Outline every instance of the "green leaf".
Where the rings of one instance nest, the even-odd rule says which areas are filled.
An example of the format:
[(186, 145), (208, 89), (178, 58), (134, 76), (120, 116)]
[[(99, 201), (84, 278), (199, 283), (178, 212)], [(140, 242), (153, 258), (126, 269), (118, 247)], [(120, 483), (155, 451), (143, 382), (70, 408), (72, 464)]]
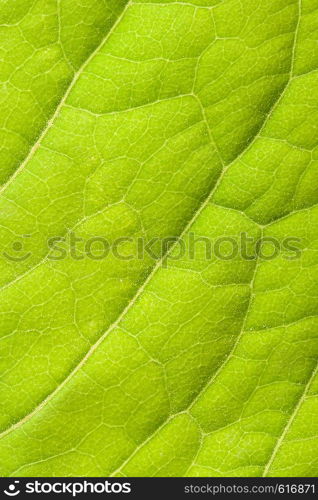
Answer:
[[(317, 373), (318, 223), (318, 9), (316, 0), (133, 0), (3, 0), (0, 4), (1, 55), (0, 286), (1, 395), (0, 474), (6, 476), (316, 476), (318, 472), (318, 377)], [(260, 236), (286, 250), (286, 238), (298, 245), (295, 256), (281, 252), (271, 257), (237, 254), (229, 258), (206, 258), (205, 241), (230, 242), (246, 235), (254, 240), (247, 247), (251, 252)], [(103, 259), (74, 254), (74, 237), (99, 245), (106, 238), (113, 250)], [(138, 241), (153, 245), (154, 252), (130, 256)], [(52, 238), (58, 238), (58, 253), (64, 257), (52, 259)], [(199, 241), (196, 256), (191, 255), (191, 238)]]

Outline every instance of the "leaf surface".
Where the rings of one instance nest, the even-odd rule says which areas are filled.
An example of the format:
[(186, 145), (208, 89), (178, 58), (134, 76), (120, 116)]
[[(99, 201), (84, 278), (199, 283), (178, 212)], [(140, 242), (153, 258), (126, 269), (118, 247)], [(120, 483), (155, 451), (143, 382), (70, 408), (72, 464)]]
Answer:
[[(69, 0), (12, 0), (0, 2), (1, 67), (0, 282), (1, 399), (0, 474), (7, 476), (317, 476), (318, 470), (317, 280), (318, 218), (317, 196), (318, 166), (318, 10), (315, 0), (259, 0), (125, 1)], [(270, 259), (250, 259), (240, 255), (230, 259), (205, 259), (201, 246), (196, 258), (176, 256), (180, 241), (188, 250), (190, 234), (198, 239), (234, 238), (243, 234), (274, 239), (282, 244), (291, 237), (302, 243), (298, 259), (289, 259), (280, 254)], [(75, 233), (78, 238), (105, 238), (114, 246), (121, 238), (127, 256), (137, 238), (150, 243), (153, 238), (173, 238), (174, 244), (138, 258), (78, 259), (71, 255), (52, 261), (47, 244), (50, 238), (63, 237), (67, 244)], [(26, 258), (7, 258), (22, 251)]]

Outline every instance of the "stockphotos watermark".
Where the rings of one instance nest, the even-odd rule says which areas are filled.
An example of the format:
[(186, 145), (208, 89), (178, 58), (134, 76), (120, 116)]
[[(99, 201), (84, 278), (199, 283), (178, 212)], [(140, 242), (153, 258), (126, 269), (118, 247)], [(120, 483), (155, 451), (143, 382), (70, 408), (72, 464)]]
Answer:
[[(66, 237), (56, 236), (49, 237), (45, 243), (46, 249), (45, 259), (53, 261), (60, 261), (66, 259), (71, 259), (77, 261), (87, 259), (95, 261), (103, 260), (110, 258), (123, 261), (142, 260), (146, 259), (159, 260), (165, 257), (165, 265), (168, 261), (195, 260), (214, 261), (218, 260), (223, 261), (239, 260), (252, 261), (257, 259), (266, 260), (272, 260), (280, 256), (287, 260), (295, 260), (301, 256), (302, 240), (296, 237), (290, 236), (280, 239), (270, 236), (256, 237), (244, 232), (231, 236), (222, 236), (214, 238), (198, 235), (192, 232), (180, 239), (176, 236), (147, 238), (140, 236), (123, 236), (113, 239), (97, 235), (84, 238), (71, 231)], [(4, 258), (13, 262), (22, 262), (32, 258), (34, 254), (31, 235), (23, 235), (2, 252)]]
[(34, 481), (26, 482), (22, 487), (19, 480), (15, 480), (4, 489), (3, 493), (8, 497), (14, 497), (19, 495), (20, 493), (25, 494), (65, 494), (72, 495), (72, 497), (82, 494), (129, 494), (132, 490), (130, 482), (120, 482), (105, 480), (96, 482), (85, 480), (78, 482), (59, 481), (49, 482), (36, 480)]

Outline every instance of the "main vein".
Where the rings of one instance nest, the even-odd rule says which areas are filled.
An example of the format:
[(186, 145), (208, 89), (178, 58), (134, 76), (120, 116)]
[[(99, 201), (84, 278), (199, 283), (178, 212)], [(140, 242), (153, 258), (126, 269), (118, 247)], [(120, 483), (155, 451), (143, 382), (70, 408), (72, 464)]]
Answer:
[(118, 25), (120, 23), (131, 3), (131, 0), (128, 0), (128, 2), (110, 30), (107, 33), (100, 43), (85, 61), (75, 74), (65, 93), (59, 103), (54, 113), (48, 121), (36, 141), (23, 161), (9, 178), (6, 183), (1, 186), (0, 191), (0, 195), (8, 188), (30, 160), (31, 160), (37, 150), (54, 123), (58, 116), (73, 88), (87, 66), (107, 41)]

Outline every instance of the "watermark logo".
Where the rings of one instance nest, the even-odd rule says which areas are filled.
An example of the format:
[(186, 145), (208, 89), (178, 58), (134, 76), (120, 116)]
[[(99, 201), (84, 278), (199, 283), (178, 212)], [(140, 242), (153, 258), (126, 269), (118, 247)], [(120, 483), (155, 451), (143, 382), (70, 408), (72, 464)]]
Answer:
[(13, 242), (10, 248), (3, 252), (3, 256), (8, 260), (15, 262), (21, 262), (25, 261), (31, 257), (32, 254), (29, 250), (28, 252), (24, 250), (24, 238), (29, 238), (32, 236), (27, 234), (28, 235), (22, 235), (22, 236), (21, 240), (17, 241), (19, 240)]
[[(203, 236), (190, 232), (181, 239), (175, 236), (145, 238), (141, 236), (121, 236), (112, 240), (101, 236), (92, 236), (86, 239), (79, 236), (75, 232), (70, 232), (67, 237), (55, 236), (49, 238), (46, 242), (47, 251), (45, 259), (52, 261), (60, 261), (66, 259), (77, 261), (86, 260), (100, 261), (110, 258), (122, 261), (142, 260), (147, 259), (158, 260), (163, 259), (165, 267), (169, 261), (188, 260), (222, 261), (241, 260), (249, 261), (259, 259), (265, 261), (272, 260), (278, 257), (288, 260), (295, 260), (301, 256), (302, 242), (299, 238), (290, 236), (280, 239), (269, 236), (260, 237), (256, 238), (244, 232), (231, 236), (221, 236), (214, 238)], [(21, 263), (31, 258), (33, 254), (31, 250), (32, 244), (31, 235), (23, 235), (20, 239), (13, 242), (9, 248), (2, 252), (2, 256), (8, 261)]]
[(7, 487), (8, 488), (4, 490), (4, 494), (8, 496), (12, 497), (16, 496), (20, 494), (20, 489), (19, 491), (18, 486), (20, 482), (21, 481), (16, 480)]

